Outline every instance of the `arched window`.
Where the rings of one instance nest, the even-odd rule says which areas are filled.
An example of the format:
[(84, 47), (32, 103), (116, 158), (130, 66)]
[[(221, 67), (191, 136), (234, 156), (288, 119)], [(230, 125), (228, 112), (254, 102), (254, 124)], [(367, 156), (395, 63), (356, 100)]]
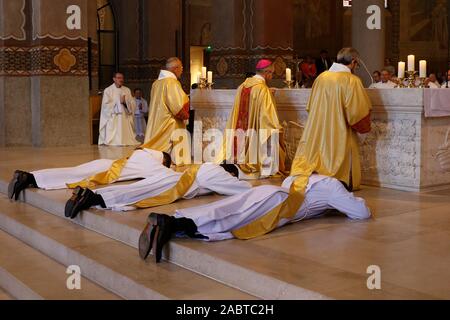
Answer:
[(113, 74), (119, 68), (118, 45), (118, 31), (116, 27), (116, 18), (114, 9), (108, 0), (97, 0), (97, 28), (98, 32), (99, 68), (99, 89), (101, 90), (110, 85)]

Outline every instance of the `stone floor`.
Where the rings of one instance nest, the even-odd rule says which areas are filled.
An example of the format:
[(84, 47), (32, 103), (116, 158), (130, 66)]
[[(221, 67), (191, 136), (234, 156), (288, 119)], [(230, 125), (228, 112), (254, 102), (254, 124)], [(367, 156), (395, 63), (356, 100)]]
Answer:
[[(212, 244), (179, 239), (175, 243), (209, 258), (213, 258), (242, 269), (332, 298), (343, 299), (450, 299), (450, 189), (424, 193), (410, 193), (370, 187), (365, 187), (356, 194), (366, 199), (375, 216), (371, 221), (354, 222), (340, 216), (332, 216), (303, 222), (283, 228), (269, 235), (250, 241), (235, 240)], [(79, 147), (42, 149), (20, 148), (0, 149), (0, 180), (8, 181), (14, 169), (33, 170), (44, 168), (72, 166), (101, 157), (114, 159), (128, 154), (129, 150), (118, 148)], [(177, 208), (194, 206), (210, 202), (221, 197), (209, 196), (188, 201), (181, 201), (168, 206), (122, 214), (92, 209), (93, 214), (130, 228), (137, 234), (144, 225), (149, 210), (171, 214)], [(367, 289), (367, 268), (373, 265), (381, 267), (382, 289), (371, 291)], [(55, 203), (64, 203), (70, 195), (69, 190), (51, 192), (37, 191), (37, 194)], [(257, 182), (279, 184), (280, 180)], [(215, 266), (216, 272), (227, 272), (226, 268), (222, 269)], [(264, 289), (264, 283), (260, 283), (260, 290)]]

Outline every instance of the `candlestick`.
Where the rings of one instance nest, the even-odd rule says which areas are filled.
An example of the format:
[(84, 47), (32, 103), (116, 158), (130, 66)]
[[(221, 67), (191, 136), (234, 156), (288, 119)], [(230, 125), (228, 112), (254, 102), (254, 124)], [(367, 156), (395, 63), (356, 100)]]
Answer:
[(407, 72), (408, 78), (407, 77), (408, 82), (408, 86), (406, 87), (411, 88), (416, 88), (415, 80), (416, 82), (415, 75), (418, 73), (415, 71), (409, 71)]
[(199, 89), (203, 89), (202, 90), (207, 88), (208, 86), (207, 79), (202, 77), (201, 76), (200, 81), (198, 87)]
[(292, 85), (294, 84), (294, 80), (293, 82), (292, 80), (288, 81), (287, 80), (283, 82), (287, 85), (288, 89), (292, 89)]
[(207, 75), (208, 83), (208, 84), (212, 84), (213, 82), (213, 73), (212, 71), (208, 71)]
[(207, 69), (206, 67), (202, 67), (201, 78), (206, 79), (207, 77)]
[(419, 88), (429, 88), (429, 87), (426, 83), (426, 77), (420, 77), (419, 79), (420, 81)]
[(423, 60), (420, 60), (419, 65), (419, 77), (422, 78), (426, 78), (427, 76), (427, 61)]
[(286, 82), (288, 82), (292, 81), (292, 72), (290, 68), (287, 68), (286, 71)]
[(406, 65), (405, 62), (401, 61), (398, 64), (398, 78), (400, 79), (404, 79), (405, 77), (405, 69)]
[(413, 55), (409, 55), (408, 58), (408, 71), (410, 72), (415, 71), (415, 56)]

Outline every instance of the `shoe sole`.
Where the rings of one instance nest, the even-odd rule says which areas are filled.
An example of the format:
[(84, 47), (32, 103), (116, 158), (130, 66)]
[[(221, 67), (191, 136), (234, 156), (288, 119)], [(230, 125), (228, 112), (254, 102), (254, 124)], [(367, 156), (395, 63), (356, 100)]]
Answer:
[(150, 254), (153, 244), (154, 238), (156, 231), (156, 227), (148, 223), (144, 230), (141, 234), (139, 240), (139, 253), (140, 257), (144, 260), (146, 260)]
[(78, 199), (81, 195), (82, 189), (79, 187), (77, 187), (73, 192), (72, 194), (75, 195), (76, 193), (77, 197), (76, 196), (75, 200), (71, 200), (73, 196), (66, 202), (65, 209), (65, 217), (67, 218), (71, 218), (74, 207)]
[(13, 199), (14, 196), (17, 183), (18, 183), (19, 173), (14, 173), (14, 175), (8, 186), (8, 197), (9, 199)]

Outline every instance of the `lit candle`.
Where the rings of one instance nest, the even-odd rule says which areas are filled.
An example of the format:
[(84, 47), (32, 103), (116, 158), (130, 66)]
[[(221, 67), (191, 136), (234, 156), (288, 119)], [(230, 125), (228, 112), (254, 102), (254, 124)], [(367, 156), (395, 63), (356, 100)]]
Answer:
[(207, 73), (208, 83), (208, 84), (212, 84), (213, 82), (213, 73), (214, 72), (210, 71)]
[(405, 77), (405, 69), (406, 65), (404, 61), (403, 63), (402, 61), (398, 63), (398, 78), (400, 79), (404, 79)]
[(408, 58), (408, 71), (415, 71), (415, 56), (413, 55), (409, 55)]
[(419, 63), (419, 77), (422, 78), (426, 78), (427, 76), (427, 61), (424, 60), (420, 60)]
[(197, 77), (197, 84), (200, 84), (201, 81), (201, 77), (202, 73), (200, 72), (198, 72)]
[(286, 71), (286, 81), (288, 82), (292, 81), (292, 72), (290, 68), (287, 68)]
[(207, 69), (206, 67), (202, 67), (202, 72), (201, 74), (203, 79), (206, 79), (207, 77)]

